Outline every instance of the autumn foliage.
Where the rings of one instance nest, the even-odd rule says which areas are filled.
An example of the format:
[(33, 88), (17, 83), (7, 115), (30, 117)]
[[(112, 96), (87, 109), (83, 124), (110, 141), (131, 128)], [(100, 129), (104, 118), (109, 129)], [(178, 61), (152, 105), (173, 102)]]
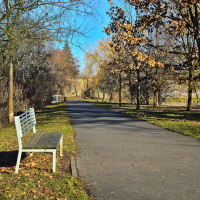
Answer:
[(128, 82), (131, 102), (134, 98), (134, 91), (136, 88), (137, 94), (137, 109), (143, 100), (145, 95), (142, 90), (148, 92), (148, 98), (153, 95), (155, 108), (161, 102), (161, 94), (165, 92), (176, 82), (176, 84), (188, 84), (188, 103), (187, 110), (191, 110), (192, 92), (196, 90), (200, 75), (199, 71), (200, 51), (200, 26), (200, 3), (195, 0), (188, 1), (182, 0), (177, 1), (173, 0), (156, 0), (152, 1), (138, 0), (125, 0), (123, 1), (109, 1), (111, 4), (110, 10), (107, 12), (111, 21), (104, 30), (110, 38), (109, 45), (107, 48), (111, 48), (115, 55), (112, 59), (105, 58), (101, 60), (101, 68), (106, 65), (110, 72), (121, 73), (125, 85)]
[[(55, 94), (59, 94), (64, 95), (65, 89), (69, 87), (78, 75), (79, 71), (79, 66), (78, 61), (72, 54), (71, 50), (66, 43), (64, 50), (54, 49), (53, 43), (41, 42), (39, 43), (32, 44), (32, 50), (26, 47), (18, 49), (18, 58), (14, 59), (13, 65), (14, 69), (14, 111), (15, 115), (18, 111), (24, 111), (31, 107), (38, 108), (40, 109), (51, 102), (51, 97)], [(9, 92), (8, 83), (8, 60), (5, 56), (4, 61), (1, 65), (0, 72), (0, 99), (0, 127), (8, 122), (8, 96)]]
[(56, 86), (58, 90), (57, 92), (60, 92), (60, 94), (64, 95), (64, 92), (65, 88), (73, 83), (79, 73), (79, 69), (78, 60), (74, 58), (70, 49), (69, 45), (66, 42), (65, 47), (63, 50), (57, 49), (54, 52), (52, 60), (53, 61), (52, 70), (57, 76), (57, 86)]
[[(136, 9), (137, 19), (135, 23), (136, 27), (138, 27), (138, 30), (144, 30), (148, 32), (152, 32), (156, 29), (161, 28), (160, 34), (165, 34), (170, 40), (170, 48), (166, 51), (172, 54), (176, 55), (179, 57), (173, 62), (179, 65), (179, 69), (186, 70), (188, 71), (188, 75), (185, 77), (179, 76), (180, 79), (188, 82), (188, 110), (192, 109), (191, 108), (191, 97), (193, 89), (193, 82), (196, 78), (194, 77), (199, 77), (199, 68), (200, 46), (199, 24), (200, 20), (200, 3), (196, 0), (187, 1), (185, 0), (173, 1), (175, 0), (165, 0), (161, 1), (157, 0), (153, 1), (148, 1), (138, 0), (140, 1), (127, 0), (127, 2)], [(155, 46), (156, 49), (160, 49), (165, 53), (165, 44), (161, 43), (160, 45)]]

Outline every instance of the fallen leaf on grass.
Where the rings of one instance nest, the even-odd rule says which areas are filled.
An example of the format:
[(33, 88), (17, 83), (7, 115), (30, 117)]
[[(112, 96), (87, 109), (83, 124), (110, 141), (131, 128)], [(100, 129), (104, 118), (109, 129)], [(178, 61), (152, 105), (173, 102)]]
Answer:
[(100, 165), (105, 164), (103, 163), (96, 163)]

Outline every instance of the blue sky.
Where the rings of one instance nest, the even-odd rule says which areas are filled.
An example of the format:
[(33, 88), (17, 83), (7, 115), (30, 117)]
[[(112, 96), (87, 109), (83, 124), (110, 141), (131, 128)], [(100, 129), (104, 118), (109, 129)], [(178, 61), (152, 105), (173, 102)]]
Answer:
[[(110, 4), (108, 1), (109, 0), (101, 0), (101, 3), (97, 6), (99, 7), (97, 10), (97, 11), (100, 15), (97, 14), (96, 16), (97, 18), (95, 22), (91, 22), (91, 28), (95, 26), (96, 28), (93, 29), (88, 32), (87, 37), (87, 38), (82, 37), (78, 38), (82, 48), (85, 50), (87, 50), (87, 45), (89, 45), (91, 47), (95, 45), (96, 45), (98, 40), (102, 40), (103, 38), (107, 37), (105, 33), (101, 32), (103, 31), (105, 26), (108, 26), (110, 18), (109, 17), (106, 13), (108, 10), (109, 12)], [(76, 46), (71, 46), (72, 52), (76, 58), (77, 57), (79, 59), (81, 68), (80, 69), (81, 73), (83, 71), (84, 67), (84, 56), (85, 52), (79, 48), (75, 47)]]
[[(69, 19), (71, 18), (67, 19), (71, 21), (73, 25), (73, 21), (75, 18), (74, 28), (75, 30), (79, 25), (80, 27), (80, 31), (81, 33), (85, 31), (85, 29), (88, 31), (86, 35), (87, 37), (80, 36), (80, 35), (76, 37), (76, 36), (73, 35), (73, 39), (72, 43), (75, 44), (82, 46), (79, 48), (74, 45), (70, 45), (73, 55), (79, 60), (80, 68), (80, 72), (83, 72), (84, 68), (84, 57), (86, 50), (87, 52), (87, 47), (91, 48), (96, 45), (98, 40), (102, 40), (108, 36), (103, 32), (104, 28), (108, 26), (110, 21), (110, 17), (105, 13), (109, 11), (111, 5), (110, 4), (107, 0), (99, 0), (98, 4), (96, 3), (98, 0), (97, 1), (93, 1), (94, 5), (90, 5), (91, 7), (96, 6), (95, 12), (95, 19), (92, 19), (87, 16), (81, 16), (83, 15), (77, 17), (75, 13), (74, 18), (74, 19)], [(119, 5), (119, 7), (121, 2), (123, 5), (123, 1), (119, 0), (113, 0), (114, 5)], [(64, 45), (64, 43), (59, 43), (57, 46), (62, 49)], [(135, 15), (133, 12), (133, 16)]]

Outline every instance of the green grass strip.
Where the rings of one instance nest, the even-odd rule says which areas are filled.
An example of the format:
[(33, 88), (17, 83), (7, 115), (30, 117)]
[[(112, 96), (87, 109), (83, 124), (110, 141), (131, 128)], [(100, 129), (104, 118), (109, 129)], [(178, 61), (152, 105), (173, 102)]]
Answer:
[[(45, 153), (41, 153), (42, 160), (38, 159), (41, 165), (34, 165), (35, 159), (40, 158), (40, 154), (36, 153), (29, 159), (32, 159), (30, 163), (26, 161), (20, 168), (19, 174), (14, 174), (14, 170), (15, 166), (9, 167), (4, 166), (5, 157), (3, 161), (0, 157), (1, 164), (0, 169), (0, 193), (1, 199), (62, 199), (79, 199), (84, 200), (89, 198), (84, 188), (85, 188), (83, 183), (68, 173), (59, 173), (53, 174), (51, 173), (52, 165), (52, 154)], [(63, 132), (64, 139), (63, 146), (65, 154), (70, 155), (75, 155), (75, 147), (74, 134), (73, 130), (68, 114), (66, 110), (66, 105), (67, 104), (63, 103), (58, 105), (47, 106), (44, 110), (36, 113), (36, 118), (37, 122), (36, 129), (39, 132)], [(18, 146), (17, 137), (15, 129), (14, 123), (8, 125), (0, 130), (1, 139), (0, 148), (0, 154), (2, 155), (5, 153), (14, 152), (18, 150)], [(57, 167), (59, 164), (60, 159), (57, 155)]]

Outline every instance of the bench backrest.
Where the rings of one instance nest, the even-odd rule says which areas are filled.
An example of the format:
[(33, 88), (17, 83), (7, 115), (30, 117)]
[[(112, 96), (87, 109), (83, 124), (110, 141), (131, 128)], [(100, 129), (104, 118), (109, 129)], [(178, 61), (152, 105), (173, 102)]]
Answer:
[(22, 143), (21, 138), (26, 134), (32, 129), (33, 129), (33, 133), (36, 133), (36, 127), (35, 129), (36, 121), (34, 108), (30, 108), (29, 110), (23, 113), (18, 116), (16, 116), (14, 117), (15, 121), (15, 125), (18, 139), (19, 147), (20, 148), (22, 148)]

